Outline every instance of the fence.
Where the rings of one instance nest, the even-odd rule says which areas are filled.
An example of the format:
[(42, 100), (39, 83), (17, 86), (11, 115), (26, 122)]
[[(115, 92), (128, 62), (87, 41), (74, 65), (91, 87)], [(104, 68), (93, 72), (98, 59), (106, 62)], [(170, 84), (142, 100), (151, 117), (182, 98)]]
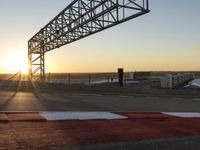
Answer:
[[(50, 74), (46, 74), (46, 82), (55, 83), (75, 84), (91, 84), (110, 83), (114, 83), (118, 82), (118, 74), (116, 73), (62, 73), (64, 74), (58, 73), (60, 74), (52, 73), (48, 73)], [(129, 78), (129, 74), (127, 73), (125, 73), (124, 76), (125, 78)]]

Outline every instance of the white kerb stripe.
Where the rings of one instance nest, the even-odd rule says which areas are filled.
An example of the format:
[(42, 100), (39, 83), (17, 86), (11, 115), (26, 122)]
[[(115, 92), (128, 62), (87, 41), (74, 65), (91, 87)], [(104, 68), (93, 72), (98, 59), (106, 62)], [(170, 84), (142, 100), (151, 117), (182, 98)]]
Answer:
[(163, 114), (174, 116), (187, 118), (191, 118), (195, 117), (196, 118), (200, 118), (200, 113), (196, 112), (163, 112)]
[(43, 117), (47, 119), (48, 120), (83, 120), (100, 119), (125, 119), (128, 117), (120, 115), (108, 112), (40, 112), (39, 114)]

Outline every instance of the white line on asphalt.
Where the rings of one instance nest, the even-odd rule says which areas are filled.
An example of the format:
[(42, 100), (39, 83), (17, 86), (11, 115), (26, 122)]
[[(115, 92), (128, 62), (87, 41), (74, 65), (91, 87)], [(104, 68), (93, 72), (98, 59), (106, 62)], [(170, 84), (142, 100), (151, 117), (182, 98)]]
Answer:
[(200, 101), (200, 97), (199, 99), (193, 99), (191, 100)]
[(160, 99), (160, 97), (144, 97), (147, 99)]
[(120, 96), (118, 97), (125, 98), (133, 98), (130, 96)]
[(173, 100), (183, 100), (183, 98), (170, 98)]
[(101, 94), (76, 94), (79, 96), (104, 96)]

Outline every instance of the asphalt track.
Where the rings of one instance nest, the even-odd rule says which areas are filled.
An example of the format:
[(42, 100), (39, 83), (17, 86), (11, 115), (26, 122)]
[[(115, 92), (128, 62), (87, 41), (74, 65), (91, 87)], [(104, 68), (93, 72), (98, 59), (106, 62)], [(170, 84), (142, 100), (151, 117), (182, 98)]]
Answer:
[[(198, 150), (200, 145), (200, 125), (199, 127), (200, 122), (199, 118), (185, 118), (170, 116), (159, 113), (148, 113), (151, 112), (199, 112), (200, 108), (200, 99), (187, 99), (176, 97), (172, 98), (152, 97), (142, 97), (118, 95), (94, 94), (62, 93), (41, 93), (0, 91), (0, 150), (11, 150), (19, 149), (24, 150), (33, 149), (44, 150), (48, 149), (57, 150), (74, 150), (78, 149), (89, 150), (93, 149), (100, 150), (100, 149), (111, 150), (125, 149), (130, 150), (180, 150)], [(128, 117), (128, 119), (120, 120), (90, 120), (82, 121), (78, 120), (54, 121), (48, 121), (38, 115), (38, 111), (105, 111), (114, 112)], [(29, 113), (22, 113), (26, 111)]]
[(10, 92), (0, 91), (0, 111), (37, 111), (35, 112), (42, 111), (105, 111), (120, 112), (124, 111), (145, 112), (199, 112), (200, 108), (200, 99), (193, 99), (171, 98), (149, 97), (140, 97), (126, 96), (112, 95), (94, 94), (58, 93), (47, 93), (43, 94), (39, 93), (23, 92)]

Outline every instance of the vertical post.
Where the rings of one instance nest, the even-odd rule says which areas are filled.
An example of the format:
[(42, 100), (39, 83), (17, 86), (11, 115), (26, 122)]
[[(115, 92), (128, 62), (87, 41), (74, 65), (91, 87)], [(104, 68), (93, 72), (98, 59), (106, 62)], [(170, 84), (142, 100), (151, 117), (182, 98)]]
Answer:
[(89, 74), (89, 85), (91, 85), (91, 74)]
[(145, 8), (145, 0), (143, 0), (143, 8)]
[(41, 82), (45, 82), (45, 60), (44, 51), (44, 47), (43, 45), (40, 51), (40, 78)]
[[(125, 17), (125, 7), (123, 7), (123, 20)], [(123, 1), (123, 6), (125, 6), (125, 4), (124, 0)]]
[(29, 52), (28, 57), (28, 65), (29, 67), (28, 70), (29, 68), (28, 73), (28, 79), (31, 80), (32, 80), (32, 56)]
[(51, 80), (51, 73), (49, 71), (48, 78), (49, 83)]
[(149, 0), (146, 0), (147, 6), (146, 5), (147, 8), (145, 9), (149, 10)]
[(21, 70), (19, 70), (19, 81), (21, 81)]
[(123, 68), (119, 68), (118, 71), (119, 85), (121, 87), (123, 87), (123, 75), (124, 73)]
[(28, 44), (28, 79), (31, 80), (32, 80), (32, 59), (31, 46), (29, 41)]
[(70, 78), (71, 76), (69, 72), (68, 77), (68, 83), (70, 86)]
[(45, 59), (44, 44), (44, 30), (42, 29), (41, 28), (42, 40), (40, 44), (40, 80), (41, 82), (45, 82)]
[(116, 2), (117, 6), (116, 11), (117, 19), (117, 23), (119, 20), (119, 4), (118, 0)]

